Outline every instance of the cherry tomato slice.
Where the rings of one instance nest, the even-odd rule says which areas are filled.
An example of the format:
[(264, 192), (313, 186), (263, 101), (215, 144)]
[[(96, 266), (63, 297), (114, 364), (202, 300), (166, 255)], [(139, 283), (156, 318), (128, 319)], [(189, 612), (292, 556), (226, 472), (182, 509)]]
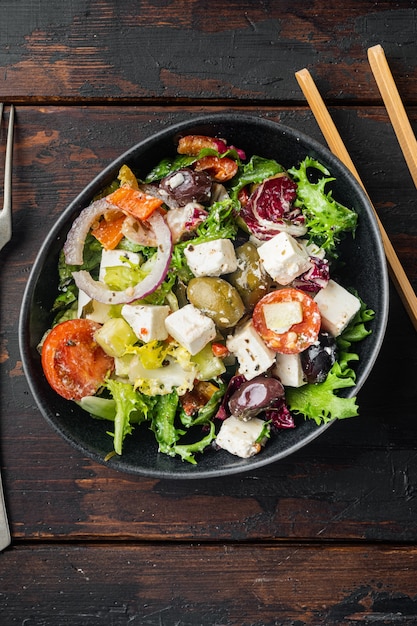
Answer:
[[(262, 298), (255, 307), (253, 314), (253, 323), (256, 330), (269, 348), (277, 352), (285, 354), (296, 354), (301, 352), (313, 344), (317, 340), (321, 324), (321, 318), (317, 304), (311, 297), (300, 290), (292, 288), (283, 288), (268, 294)], [(267, 327), (263, 309), (266, 304), (285, 302), (297, 301), (301, 304), (303, 318), (301, 322), (293, 324), (286, 332), (278, 333)]]
[(51, 387), (61, 396), (70, 400), (79, 400), (85, 396), (94, 394), (101, 385), (106, 377), (114, 368), (114, 359), (107, 355), (94, 339), (94, 334), (102, 325), (87, 319), (74, 319), (59, 323), (52, 329), (45, 339), (42, 349), (42, 366), (46, 377)]
[(225, 344), (221, 344), (223, 343), (213, 342), (211, 348), (212, 346), (212, 352), (215, 357), (224, 358), (229, 355), (229, 351)]

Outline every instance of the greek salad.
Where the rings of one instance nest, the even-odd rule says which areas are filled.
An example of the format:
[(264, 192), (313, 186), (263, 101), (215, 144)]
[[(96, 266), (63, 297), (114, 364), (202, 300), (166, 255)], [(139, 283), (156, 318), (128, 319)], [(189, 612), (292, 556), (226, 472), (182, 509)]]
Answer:
[(312, 419), (318, 424), (359, 414), (356, 398), (346, 398), (338, 391), (356, 384), (352, 363), (359, 358), (351, 346), (368, 335), (367, 322), (375, 316), (356, 293), (333, 278), (339, 262), (338, 249), (342, 239), (355, 233), (358, 213), (335, 200), (328, 188), (333, 179), (324, 165), (310, 157), (286, 170), (277, 160), (247, 154), (220, 138), (188, 134), (179, 139), (176, 155), (164, 158), (149, 172), (135, 172), (123, 164), (116, 180), (87, 206), (73, 222), (59, 258), (59, 287), (53, 307), (53, 322), (39, 345), (44, 375), (55, 392), (81, 406), (90, 417), (109, 421), (109, 452), (106, 458), (122, 454), (125, 440), (140, 423), (153, 431), (159, 452), (196, 464), (201, 453), (221, 449), (245, 459), (259, 453), (272, 437), (297, 426), (297, 420)]

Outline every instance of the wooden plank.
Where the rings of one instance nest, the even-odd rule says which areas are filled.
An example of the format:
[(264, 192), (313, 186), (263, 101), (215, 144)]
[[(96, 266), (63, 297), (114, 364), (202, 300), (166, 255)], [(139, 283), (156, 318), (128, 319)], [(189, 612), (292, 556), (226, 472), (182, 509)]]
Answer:
[(417, 552), (415, 547), (280, 545), (267, 544), (259, 545), (234, 544), (216, 545), (121, 545), (116, 543), (112, 545), (47, 545), (35, 547), (20, 547), (4, 553), (0, 560), (0, 615), (2, 626), (11, 626), (16, 623), (48, 626), (80, 624), (90, 626), (97, 624), (159, 626), (167, 624), (239, 626), (291, 626), (379, 624), (415, 624), (417, 620)]
[(116, 4), (107, 0), (77, 0), (53, 6), (21, 0), (17, 10), (14, 0), (3, 0), (0, 10), (0, 98), (7, 101), (55, 103), (69, 101), (155, 101), (197, 98), (203, 101), (226, 102), (232, 99), (249, 102), (304, 102), (293, 73), (307, 65), (312, 69), (325, 97), (342, 101), (381, 101), (365, 55), (367, 47), (376, 43), (383, 45), (398, 80), (399, 89), (406, 102), (416, 102), (417, 54), (409, 42), (414, 40), (417, 18), (415, 1), (404, 0), (395, 3), (348, 0), (340, 4), (308, 3), (298, 0), (288, 3), (261, 3), (213, 0), (209, 3), (196, 0), (167, 3), (141, 2), (140, 9), (134, 0)]
[[(417, 339), (394, 291), (392, 295), (389, 327), (380, 358), (360, 395), (361, 417), (337, 424), (315, 442), (284, 461), (246, 475), (210, 481), (160, 481), (119, 474), (89, 460), (60, 439), (44, 421), (34, 403), (23, 373), (17, 341), (18, 314), (25, 283), (37, 251), (59, 214), (91, 178), (113, 159), (135, 142), (177, 120), (202, 113), (204, 109), (115, 107), (21, 107), (17, 109), (13, 245), (2, 250), (1, 327), (1, 451), (7, 500), (14, 539), (101, 538), (123, 537), (156, 540), (204, 539), (209, 541), (281, 538), (339, 539), (416, 541), (417, 427), (414, 408), (416, 404)], [(408, 175), (383, 109), (334, 109), (335, 116), (362, 177), (417, 287), (416, 218), (414, 208), (415, 189)], [(307, 109), (262, 109), (262, 115), (301, 129), (320, 139), (320, 133)], [(417, 121), (417, 110), (412, 109), (412, 121)], [(255, 107), (249, 113), (259, 115)]]

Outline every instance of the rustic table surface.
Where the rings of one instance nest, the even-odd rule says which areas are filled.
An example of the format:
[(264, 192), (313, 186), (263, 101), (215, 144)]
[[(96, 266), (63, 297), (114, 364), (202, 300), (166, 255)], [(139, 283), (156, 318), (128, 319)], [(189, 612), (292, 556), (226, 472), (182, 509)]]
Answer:
[(417, 624), (417, 336), (394, 287), (390, 285), (390, 309), (386, 337), (374, 369), (359, 394), (360, 417), (336, 423), (318, 439), (281, 462), (241, 475), (197, 481), (158, 480), (118, 473), (81, 455), (49, 427), (37, 408), (24, 375), (18, 344), (18, 317), (26, 281), (41, 243), (64, 208), (103, 167), (132, 145), (169, 124), (205, 112), (240, 111), (284, 123), (325, 142), (293, 74), (306, 66), (311, 71), (411, 282), (417, 288), (417, 194), (367, 62), (367, 48), (382, 44), (413, 126), (417, 129), (417, 1), (342, 2), (177, 0), (74, 0), (70, 2), (2, 0), (0, 7), (0, 101), (16, 106), (15, 156), (13, 174), (13, 239), (1, 252), (0, 372), (1, 376), (1, 467), (13, 543), (0, 556), (0, 623), (4, 626), (124, 625), (239, 626), (335, 624)]

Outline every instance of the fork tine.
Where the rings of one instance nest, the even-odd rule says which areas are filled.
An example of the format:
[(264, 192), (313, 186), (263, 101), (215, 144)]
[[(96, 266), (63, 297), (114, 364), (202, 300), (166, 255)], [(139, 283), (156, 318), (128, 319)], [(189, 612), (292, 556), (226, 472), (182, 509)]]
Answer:
[[(3, 206), (2, 210), (0, 213), (0, 249), (11, 239), (12, 233), (12, 217), (11, 213), (12, 203), (12, 174), (13, 152), (14, 117), (14, 106), (11, 105), (10, 109), (6, 145), (6, 149), (4, 173)], [(0, 124), (2, 120), (4, 105), (1, 102), (0, 109)]]

